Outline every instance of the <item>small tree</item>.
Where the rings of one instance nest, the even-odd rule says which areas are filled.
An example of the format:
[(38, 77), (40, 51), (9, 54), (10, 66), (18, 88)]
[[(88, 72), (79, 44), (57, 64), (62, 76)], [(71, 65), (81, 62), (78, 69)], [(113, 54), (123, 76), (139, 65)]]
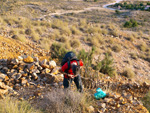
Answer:
[(124, 25), (124, 27), (129, 28), (133, 25), (132, 24), (130, 21), (126, 21)]
[(79, 50), (78, 58), (81, 59), (83, 60), (81, 61), (83, 61), (85, 66), (91, 66), (94, 52), (95, 52), (95, 48), (94, 46), (90, 52), (85, 52), (85, 50), (83, 48), (80, 52)]
[(54, 58), (58, 58), (61, 62), (64, 56), (68, 51), (67, 51), (62, 45), (55, 43), (53, 44), (52, 45), (50, 49), (51, 51), (51, 57)]
[(108, 74), (110, 76), (116, 75), (115, 74), (115, 69), (113, 65), (113, 58), (112, 60), (108, 54), (107, 52), (105, 55), (105, 57), (102, 61), (97, 63), (96, 69), (100, 71), (101, 73)]

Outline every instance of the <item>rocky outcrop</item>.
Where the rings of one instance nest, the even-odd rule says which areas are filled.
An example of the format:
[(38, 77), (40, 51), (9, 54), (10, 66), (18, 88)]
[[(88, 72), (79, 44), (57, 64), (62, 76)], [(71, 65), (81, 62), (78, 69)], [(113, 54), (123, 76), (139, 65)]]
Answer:
[(37, 57), (25, 56), (19, 56), (18, 59), (6, 59), (8, 60), (2, 59), (0, 61), (0, 82), (1, 82), (14, 89), (14, 90), (18, 90), (22, 87), (27, 87), (34, 84), (34, 85), (39, 86), (37, 85), (53, 84), (56, 82), (60, 82), (58, 81), (62, 80), (62, 76), (59, 76), (58, 72), (58, 68), (56, 65), (55, 61), (48, 61), (45, 59), (41, 61), (39, 61)]

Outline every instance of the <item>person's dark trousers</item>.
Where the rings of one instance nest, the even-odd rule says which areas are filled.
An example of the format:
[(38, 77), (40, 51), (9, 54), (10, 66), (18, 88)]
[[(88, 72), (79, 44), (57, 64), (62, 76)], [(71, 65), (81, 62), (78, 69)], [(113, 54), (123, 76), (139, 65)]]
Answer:
[(78, 76), (72, 79), (70, 78), (64, 78), (63, 82), (64, 88), (68, 88), (69, 87), (69, 83), (73, 83), (71, 82), (74, 81), (79, 92), (83, 92), (82, 82), (81, 77), (79, 74)]

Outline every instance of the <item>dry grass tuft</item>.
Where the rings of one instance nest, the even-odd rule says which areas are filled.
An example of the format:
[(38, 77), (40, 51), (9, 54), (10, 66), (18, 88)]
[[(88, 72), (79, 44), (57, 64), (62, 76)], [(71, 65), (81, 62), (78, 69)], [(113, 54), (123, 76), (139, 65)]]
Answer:
[(72, 34), (80, 35), (81, 33), (81, 31), (74, 26), (71, 27)]
[(71, 45), (71, 47), (76, 48), (80, 47), (80, 41), (77, 39), (72, 40), (70, 41)]
[(116, 45), (113, 46), (112, 49), (114, 52), (120, 52), (121, 50), (121, 45), (116, 44)]
[(143, 42), (143, 43), (139, 45), (139, 49), (144, 52), (146, 52), (148, 47), (147, 48), (147, 44)]
[(26, 101), (18, 101), (17, 99), (9, 97), (4, 98), (6, 99), (1, 99), (0, 102), (0, 113), (43, 113), (39, 110), (37, 110), (33, 108), (34, 107), (30, 105), (32, 104), (30, 104)]
[(130, 68), (126, 68), (124, 72), (123, 71), (123, 75), (129, 78), (134, 78), (135, 74), (133, 70)]
[(48, 94), (45, 94), (44, 98), (39, 102), (38, 106), (42, 108), (44, 110), (49, 113), (74, 113), (72, 112), (79, 113), (88, 113), (87, 109), (89, 102), (87, 102), (87, 97), (85, 95), (78, 92), (76, 92), (69, 90), (57, 89), (56, 89), (52, 90), (53, 91), (46, 93)]

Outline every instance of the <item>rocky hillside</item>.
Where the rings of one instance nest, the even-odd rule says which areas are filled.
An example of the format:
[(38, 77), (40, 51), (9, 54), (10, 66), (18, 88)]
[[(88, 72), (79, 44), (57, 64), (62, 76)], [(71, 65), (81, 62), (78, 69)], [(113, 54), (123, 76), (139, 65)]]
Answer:
[(24, 43), (23, 43), (19, 41), (9, 38), (5, 38), (0, 36), (0, 59), (16, 58), (19, 56), (26, 55), (37, 56), (40, 58), (38, 59), (49, 59), (50, 57), (50, 56), (49, 52), (43, 49), (36, 44), (33, 43), (29, 41), (30, 42)]
[[(6, 94), (15, 95), (18, 99), (23, 100), (33, 100), (42, 99), (45, 93), (50, 91), (54, 88), (62, 88), (63, 75), (60, 73), (58, 71), (59, 66), (56, 65), (55, 61), (49, 61), (50, 56), (49, 52), (42, 49), (33, 43), (29, 43), (25, 44), (21, 42), (12, 39), (0, 37), (0, 64), (0, 94), (3, 99)], [(147, 82), (143, 82), (139, 83), (138, 81), (131, 79), (126, 78), (119, 75), (112, 78), (106, 75), (103, 75), (96, 78), (86, 78), (82, 77), (85, 92), (91, 95), (95, 93), (96, 88), (100, 87), (109, 94), (105, 99), (96, 100), (92, 97), (95, 103), (92, 107), (92, 105), (87, 108), (89, 112), (100, 113), (107, 113), (111, 112), (116, 113), (124, 113), (122, 112), (129, 113), (148, 113), (148, 111), (142, 104), (141, 100), (149, 90), (150, 86)]]

